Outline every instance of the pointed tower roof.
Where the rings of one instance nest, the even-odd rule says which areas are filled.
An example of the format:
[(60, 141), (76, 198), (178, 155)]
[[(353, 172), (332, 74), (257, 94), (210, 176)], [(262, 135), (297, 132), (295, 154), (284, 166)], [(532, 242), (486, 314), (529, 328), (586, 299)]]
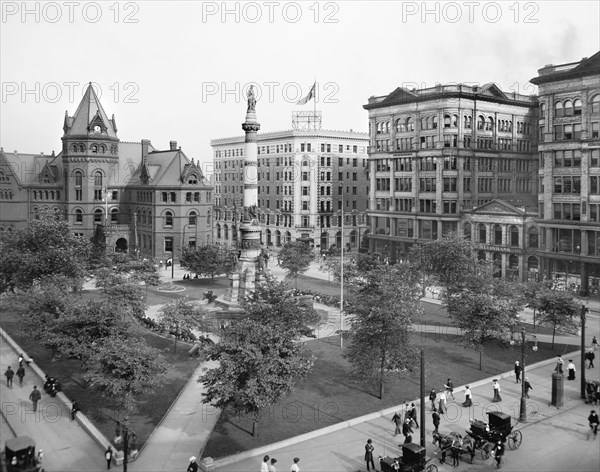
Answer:
[(65, 120), (65, 125), (69, 125), (65, 133), (67, 136), (84, 136), (90, 134), (94, 134), (94, 127), (98, 125), (102, 130), (102, 134), (111, 138), (117, 138), (116, 131), (113, 120), (109, 119), (102, 106), (90, 82), (80, 103), (73, 117)]

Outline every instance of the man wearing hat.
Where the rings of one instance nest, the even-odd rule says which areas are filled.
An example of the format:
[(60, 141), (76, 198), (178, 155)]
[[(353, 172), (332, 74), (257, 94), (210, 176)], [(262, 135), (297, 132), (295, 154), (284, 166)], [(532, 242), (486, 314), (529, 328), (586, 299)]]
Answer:
[(364, 458), (366, 462), (367, 467), (367, 471), (371, 471), (370, 466), (375, 470), (375, 467), (373, 457), (374, 446), (372, 444), (372, 440), (368, 439), (366, 444), (365, 447), (365, 454)]
[(270, 461), (270, 466), (269, 464), (268, 471), (271, 472), (276, 472), (276, 469), (275, 464), (277, 463), (277, 459), (273, 458)]
[(293, 463), (290, 470), (292, 472), (300, 472), (300, 467), (299, 469), (298, 463), (300, 460), (300, 459), (296, 457), (293, 459)]
[(193, 456), (189, 458), (190, 463), (186, 472), (198, 472), (199, 468), (199, 467), (196, 461), (196, 457), (194, 456)]

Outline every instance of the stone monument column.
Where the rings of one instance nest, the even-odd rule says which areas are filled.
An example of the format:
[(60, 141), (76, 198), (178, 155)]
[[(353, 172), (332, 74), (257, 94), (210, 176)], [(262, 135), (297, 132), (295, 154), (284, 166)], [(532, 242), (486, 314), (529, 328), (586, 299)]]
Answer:
[(261, 269), (260, 265), (261, 249), (260, 239), (261, 229), (258, 219), (257, 207), (258, 203), (258, 161), (257, 132), (261, 127), (257, 121), (255, 108), (256, 102), (252, 85), (248, 92), (248, 105), (245, 122), (241, 125), (245, 133), (245, 151), (243, 173), (243, 210), (242, 223), (240, 227), (241, 237), (241, 253), (239, 257), (237, 271), (230, 278), (230, 286), (225, 299), (228, 303), (238, 304), (242, 301), (246, 294), (254, 290), (257, 282), (261, 280)]

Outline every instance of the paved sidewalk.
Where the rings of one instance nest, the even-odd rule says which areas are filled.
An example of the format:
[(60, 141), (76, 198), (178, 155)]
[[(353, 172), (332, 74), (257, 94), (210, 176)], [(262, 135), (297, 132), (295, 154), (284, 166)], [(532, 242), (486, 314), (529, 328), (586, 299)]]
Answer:
[[(11, 430), (16, 436), (29, 435), (36, 443), (36, 449), (44, 451), (43, 463), (44, 469), (48, 472), (81, 471), (98, 471), (107, 469), (103, 450), (97, 444), (76, 421), (70, 421), (70, 412), (66, 406), (56, 398), (49, 397), (43, 390), (43, 381), (29, 367), (25, 367), (26, 372), (22, 388), (18, 384), (18, 380), (15, 375), (12, 389), (6, 386), (6, 379), (3, 374), (0, 390), (2, 410), (2, 422), (7, 421), (9, 428), (3, 425), (1, 446), (3, 451), (5, 440), (12, 436), (4, 436)], [(16, 371), (18, 364), (18, 354), (4, 339), (0, 337), (0, 367), (2, 375), (9, 365)], [(38, 405), (37, 413), (33, 411), (29, 396), (35, 384), (41, 390), (42, 398)]]

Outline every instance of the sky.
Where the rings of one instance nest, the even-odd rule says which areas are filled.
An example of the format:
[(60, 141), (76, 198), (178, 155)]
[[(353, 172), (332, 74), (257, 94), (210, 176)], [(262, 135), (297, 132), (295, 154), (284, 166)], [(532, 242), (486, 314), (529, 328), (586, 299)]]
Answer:
[(242, 135), (247, 89), (254, 83), (257, 100), (256, 109), (262, 132), (292, 129), (292, 111), (312, 111), (315, 104), (297, 105), (317, 80), (317, 109), (323, 113), (322, 129), (368, 131), (368, 112), (362, 108), (370, 96), (386, 95), (397, 87), (424, 88), (439, 84), (496, 82), (504, 91), (532, 94), (537, 90), (529, 81), (543, 65), (578, 61), (600, 50), (599, 1), (505, 1), (493, 2), (313, 1), (215, 2), (185, 1), (78, 1), (50, 2), (1, 1), (0, 33), (0, 80), (1, 84), (0, 145), (8, 152), (36, 153), (60, 152), (64, 113), (74, 114), (87, 84), (92, 81), (108, 116), (115, 115), (120, 140), (130, 142), (148, 138), (157, 149), (168, 149), (170, 140), (176, 140), (188, 157), (204, 163), (205, 172), (210, 174), (212, 158), (211, 139)]

